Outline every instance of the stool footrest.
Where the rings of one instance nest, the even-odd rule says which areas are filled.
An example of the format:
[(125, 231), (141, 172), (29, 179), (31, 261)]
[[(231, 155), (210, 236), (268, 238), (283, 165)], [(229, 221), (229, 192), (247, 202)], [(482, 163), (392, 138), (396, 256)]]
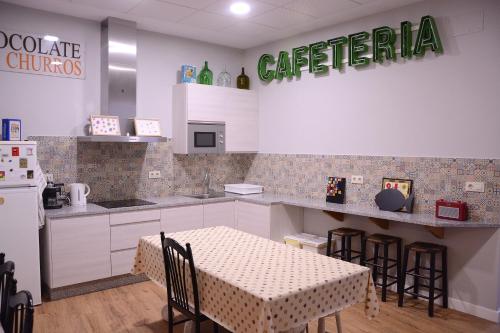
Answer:
[[(369, 262), (365, 261), (365, 265), (367, 265), (373, 267), (383, 268), (383, 265), (376, 264)], [(390, 269), (397, 266), (397, 263), (390, 265), (387, 266), (387, 269)]]
[[(430, 276), (414, 273), (407, 271), (406, 274), (412, 276), (428, 280), (432, 279), (430, 277)], [(434, 278), (434, 280), (438, 280), (438, 279), (442, 278), (442, 274), (438, 275), (437, 274)]]
[[(395, 280), (391, 282), (386, 284), (385, 286), (388, 287), (397, 283), (399, 281), (395, 278), (394, 278)], [(379, 287), (383, 287), (384, 285), (381, 283), (374, 281), (374, 285)]]
[[(404, 290), (405, 294), (411, 295), (414, 296), (421, 298), (427, 299), (427, 300), (431, 299), (429, 296), (418, 293), (411, 292), (408, 290), (413, 288), (413, 286), (409, 288), (407, 288)], [(438, 294), (434, 295), (433, 299), (435, 300), (436, 299), (444, 295), (440, 289)]]

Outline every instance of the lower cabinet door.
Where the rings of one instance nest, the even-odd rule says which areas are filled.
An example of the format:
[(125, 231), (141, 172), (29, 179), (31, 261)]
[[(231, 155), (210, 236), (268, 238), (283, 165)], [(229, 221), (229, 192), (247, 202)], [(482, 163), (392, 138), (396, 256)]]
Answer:
[(271, 234), (271, 205), (262, 205), (239, 201), (237, 201), (236, 210), (236, 221), (238, 230), (266, 238), (270, 240)]
[(192, 206), (188, 206), (169, 208), (163, 209), (161, 212), (161, 226), (162, 230), (168, 233), (181, 231), (188, 230), (198, 229), (203, 228), (203, 205), (194, 205)]
[(234, 200), (229, 202), (203, 204), (204, 214), (204, 227), (227, 226), (232, 228), (236, 228), (235, 213), (235, 204)]
[(110, 236), (109, 215), (99, 215), (95, 216), (90, 216), (50, 220), (51, 243), (52, 282), (50, 287), (55, 288), (99, 279), (111, 277), (110, 249)]
[(121, 275), (131, 273), (134, 264), (134, 260), (136, 252), (136, 248), (131, 249), (113, 252), (111, 254), (111, 262), (112, 276)]

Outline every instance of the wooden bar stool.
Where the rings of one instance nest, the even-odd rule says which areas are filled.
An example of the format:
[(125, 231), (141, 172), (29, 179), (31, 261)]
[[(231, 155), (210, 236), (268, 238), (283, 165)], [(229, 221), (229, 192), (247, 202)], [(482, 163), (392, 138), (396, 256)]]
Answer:
[[(358, 236), (360, 237), (360, 246), (362, 249), (362, 239), (364, 238), (365, 232), (361, 230), (354, 229), (348, 228), (339, 228), (328, 231), (327, 256), (338, 258), (344, 261), (352, 262), (352, 260), (357, 259), (361, 262), (363, 261), (362, 257), (364, 252), (360, 251), (352, 250), (352, 238)], [(333, 235), (341, 237), (341, 249), (336, 251), (332, 251)], [(352, 255), (354, 252), (355, 256)]]
[[(400, 285), (398, 306), (402, 307), (405, 293), (411, 295), (415, 298), (419, 297), (428, 299), (428, 315), (433, 318), (434, 310), (434, 300), (440, 297), (443, 297), (443, 308), (448, 308), (448, 290), (447, 267), (447, 250), (446, 246), (431, 243), (419, 242), (415, 242), (405, 246), (403, 264), (402, 276)], [(408, 270), (408, 259), (410, 251), (415, 252), (415, 267)], [(430, 256), (430, 267), (421, 266), (421, 256), (427, 254)], [(413, 276), (414, 285), (405, 288), (406, 278), (407, 274)], [(436, 269), (436, 254), (441, 254), (441, 270)], [(430, 291), (428, 296), (419, 293), (420, 286), (426, 288)], [(442, 283), (441, 288), (436, 288), (435, 283), (437, 279), (442, 279)], [(429, 284), (427, 285), (421, 283), (420, 279), (427, 280)], [(420, 271), (428, 272), (428, 275)], [(437, 290), (438, 294), (435, 294)]]
[[(396, 283), (398, 292), (400, 287), (401, 257), (402, 238), (381, 234), (373, 234), (363, 239), (362, 250), (364, 259), (361, 265), (372, 267), (372, 273), (374, 285), (382, 287), (382, 301), (386, 303), (386, 292), (388, 287)], [(374, 246), (374, 254), (373, 258), (367, 259), (366, 251), (367, 247), (367, 243), (372, 243)], [(389, 258), (389, 248), (391, 244), (396, 244), (396, 258)], [(382, 283), (378, 282), (379, 269), (382, 269)], [(396, 267), (396, 275), (391, 275), (387, 272), (393, 268)], [(379, 256), (379, 248), (381, 245), (383, 249), (383, 255)], [(382, 265), (378, 264), (379, 260), (382, 260)], [(392, 282), (388, 283), (388, 278), (392, 279)], [(392, 265), (388, 265), (390, 261)]]

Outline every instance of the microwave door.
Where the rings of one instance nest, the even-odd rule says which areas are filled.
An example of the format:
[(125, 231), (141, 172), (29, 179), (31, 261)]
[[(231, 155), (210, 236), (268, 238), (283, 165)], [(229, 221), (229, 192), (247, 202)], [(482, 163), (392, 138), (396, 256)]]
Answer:
[(190, 124), (188, 132), (188, 143), (189, 147), (188, 152), (191, 153), (196, 154), (219, 153), (218, 142), (218, 132), (216, 126), (211, 125), (207, 124)]

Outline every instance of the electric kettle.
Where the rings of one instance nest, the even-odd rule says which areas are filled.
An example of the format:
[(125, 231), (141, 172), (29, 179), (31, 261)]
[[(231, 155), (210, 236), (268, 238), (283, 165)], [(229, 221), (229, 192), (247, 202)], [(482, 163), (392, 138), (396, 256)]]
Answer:
[(90, 188), (87, 184), (79, 183), (74, 183), (70, 184), (70, 191), (71, 205), (74, 206), (83, 206), (87, 204), (87, 197), (90, 193)]

